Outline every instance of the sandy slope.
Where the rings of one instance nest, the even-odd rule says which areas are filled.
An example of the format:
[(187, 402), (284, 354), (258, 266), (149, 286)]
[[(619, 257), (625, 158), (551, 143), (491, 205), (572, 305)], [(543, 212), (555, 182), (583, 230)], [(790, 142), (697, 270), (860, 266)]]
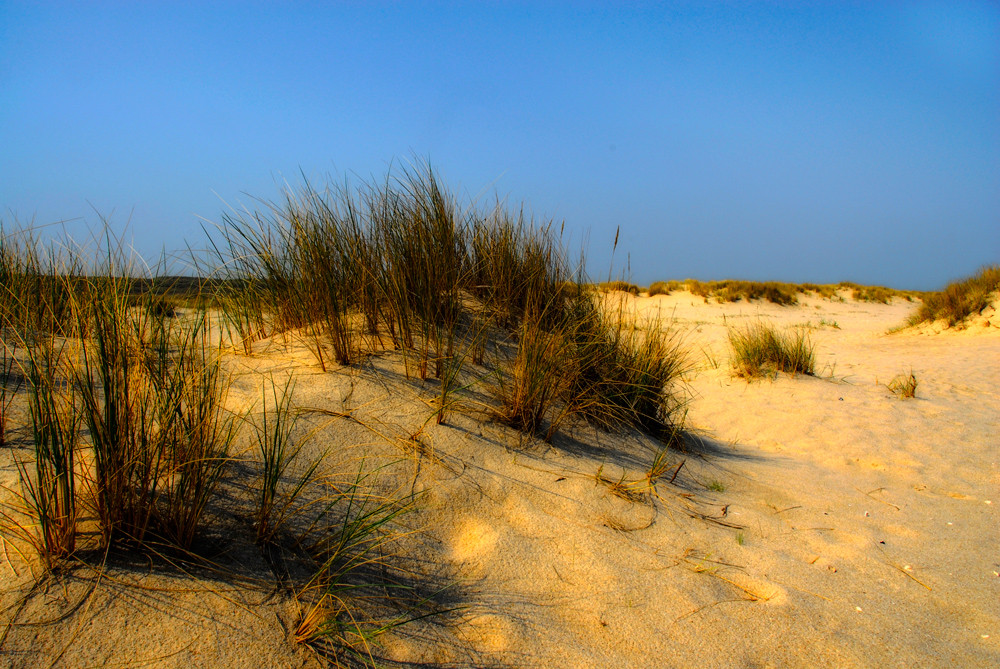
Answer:
[[(483, 411), (482, 383), (472, 386), (445, 426), (427, 422), (436, 385), (406, 379), (399, 354), (383, 353), (357, 369), (320, 372), (304, 348), (275, 342), (249, 357), (235, 355), (230, 364), (242, 370), (230, 397), (236, 406), (253, 403), (265, 376), (300, 375), (295, 400), (300, 406), (350, 413), (352, 420), (310, 413), (304, 427), (316, 431), (309, 449), (329, 452), (330, 468), (350, 469), (367, 452), (369, 464), (388, 461), (383, 484), (422, 493), (402, 546), (426, 584), (449, 584), (445, 598), (459, 610), (438, 620), (406, 626), (385, 639), (384, 657), (405, 665), (537, 667), (997, 666), (1000, 662), (1000, 466), (1000, 327), (987, 316), (962, 333), (931, 328), (886, 335), (914, 306), (900, 300), (887, 306), (806, 298), (797, 308), (741, 303), (721, 305), (682, 294), (623, 300), (643, 314), (669, 316), (691, 352), (688, 448), (670, 455), (678, 477), (651, 490), (638, 483), (624, 493), (608, 482), (641, 482), (656, 445), (640, 435), (608, 435), (583, 426), (567, 431), (550, 446), (490, 422)], [(241, 521), (236, 503), (219, 511), (219, 570), (112, 563), (97, 587), (88, 573), (47, 580), (24, 600), (32, 585), (29, 569), (11, 550), (0, 566), (2, 623), (13, 621), (0, 652), (0, 663), (12, 666), (313, 666), (317, 658), (288, 641), (298, 613), (293, 597), (277, 589), (260, 554), (225, 530)], [(757, 317), (788, 326), (810, 323), (818, 354), (819, 377), (787, 377), (748, 384), (729, 375), (724, 328)], [(916, 400), (899, 400), (882, 384), (911, 369), (919, 381)], [(14, 480), (9, 451), (3, 453), (3, 483)], [(241, 483), (236, 475), (226, 489), (238, 501)], [(29, 625), (61, 615), (56, 624)]]

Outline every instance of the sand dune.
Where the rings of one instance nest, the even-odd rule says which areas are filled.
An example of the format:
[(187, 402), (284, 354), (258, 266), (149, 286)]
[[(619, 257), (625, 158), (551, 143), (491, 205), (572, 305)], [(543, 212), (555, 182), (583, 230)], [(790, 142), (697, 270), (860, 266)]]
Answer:
[[(675, 478), (646, 486), (645, 473), (657, 445), (642, 434), (610, 434), (582, 425), (571, 426), (550, 445), (488, 420), (478, 369), (467, 369), (469, 387), (444, 426), (431, 421), (436, 384), (406, 378), (399, 353), (376, 354), (361, 366), (321, 373), (306, 349), (292, 340), (259, 343), (252, 356), (233, 355), (227, 364), (238, 373), (229, 400), (235, 407), (253, 404), (265, 379), (297, 375), (295, 403), (304, 409), (311, 453), (327, 453), (330, 470), (351, 470), (362, 456), (383, 466), (380, 486), (420, 493), (397, 549), (410, 561), (416, 581), (445, 590), (452, 613), (398, 628), (384, 637), (380, 652), (388, 666), (615, 667), (964, 667), (1000, 665), (1000, 464), (1000, 321), (992, 310), (962, 331), (932, 326), (886, 334), (914, 309), (899, 298), (887, 305), (805, 298), (795, 308), (743, 302), (718, 305), (681, 292), (652, 298), (617, 296), (640, 314), (662, 316), (681, 332), (689, 353), (687, 444), (669, 455)], [(7, 540), (0, 570), (3, 635), (0, 663), (13, 667), (46, 666), (320, 666), (320, 660), (290, 640), (300, 612), (292, 595), (278, 587), (253, 544), (225, 536), (216, 568), (109, 562), (98, 580), (90, 569), (34, 581), (30, 565)], [(756, 319), (808, 328), (817, 346), (817, 377), (784, 375), (750, 383), (731, 376), (725, 327)], [(885, 386), (894, 376), (912, 372), (919, 382), (915, 399), (900, 399)], [(3, 485), (15, 486), (14, 449), (1, 451)], [(234, 478), (226, 487), (238, 497), (241, 482)], [(12, 421), (27, 419), (16, 407)]]

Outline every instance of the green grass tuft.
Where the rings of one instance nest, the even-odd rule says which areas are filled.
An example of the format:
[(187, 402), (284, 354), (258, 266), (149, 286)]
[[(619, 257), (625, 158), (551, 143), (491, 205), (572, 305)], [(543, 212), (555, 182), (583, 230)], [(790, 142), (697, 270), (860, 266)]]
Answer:
[(657, 321), (641, 325), (626, 313), (625, 307), (605, 305), (596, 295), (583, 293), (565, 307), (555, 326), (545, 327), (537, 320), (524, 321), (518, 337), (519, 344), (514, 358), (501, 367), (497, 388), (500, 406), (495, 413), (500, 420), (528, 433), (539, 433), (547, 421), (544, 438), (549, 441), (567, 419), (575, 415), (604, 428), (632, 427), (659, 436), (673, 434), (683, 405), (672, 388), (686, 366), (686, 358), (675, 337)]
[(742, 328), (730, 328), (728, 333), (731, 352), (731, 364), (735, 374), (749, 379), (764, 376), (773, 372), (800, 373), (813, 375), (815, 368), (815, 349), (805, 329), (799, 329), (793, 333), (781, 333), (772, 326), (759, 321)]

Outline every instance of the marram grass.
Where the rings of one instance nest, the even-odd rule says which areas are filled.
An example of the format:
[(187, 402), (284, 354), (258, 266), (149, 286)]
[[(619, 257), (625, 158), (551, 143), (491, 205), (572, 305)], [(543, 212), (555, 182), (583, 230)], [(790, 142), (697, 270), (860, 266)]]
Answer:
[(771, 325), (759, 321), (742, 327), (731, 327), (728, 333), (731, 355), (731, 365), (734, 373), (738, 376), (750, 379), (760, 377), (777, 372), (815, 374), (815, 349), (806, 330), (801, 328), (791, 332), (781, 332)]
[(943, 319), (951, 326), (959, 325), (972, 316), (981, 313), (1000, 292), (1000, 265), (989, 265), (982, 268), (974, 275), (966, 279), (950, 283), (942, 292), (926, 294), (922, 304), (914, 315), (909, 319), (908, 324), (913, 325)]
[[(246, 485), (246, 533), (270, 555), (290, 550), (313, 569), (293, 585), (303, 610), (296, 638), (338, 658), (350, 653), (365, 663), (373, 659), (370, 643), (387, 629), (425, 615), (427, 609), (403, 577), (388, 585), (379, 579), (398, 567), (392, 539), (413, 499), (377, 494), (364, 467), (346, 485), (331, 485), (315, 463), (301, 463), (291, 399), (293, 384), (265, 389), (261, 419), (251, 422), (224, 409), (229, 378), (221, 362), (230, 347), (252, 355), (254, 342), (283, 332), (306, 338), (321, 367), (358, 364), (367, 354), (390, 348), (403, 352), (406, 372), (441, 380), (434, 416), (442, 424), (460, 405), (464, 365), (478, 365), (494, 380), (494, 416), (521, 430), (551, 439), (572, 418), (603, 427), (639, 429), (662, 438), (648, 477), (651, 483), (668, 471), (667, 447), (677, 436), (683, 416), (674, 386), (686, 364), (679, 343), (658, 323), (644, 325), (606, 304), (605, 295), (571, 270), (562, 243), (562, 230), (497, 205), (487, 209), (457, 201), (425, 166), (381, 182), (320, 190), (308, 184), (259, 210), (228, 214), (199, 265), (203, 275), (175, 292), (133, 256), (107, 226), (85, 247), (64, 240), (46, 245), (29, 232), (0, 236), (0, 316), (9, 378), (14, 352), (28, 361), (34, 450), (19, 469), (28, 521), (1, 509), (5, 528), (13, 522), (50, 569), (85, 548), (148, 557), (167, 546), (183, 555), (197, 555), (198, 539), (219, 529), (213, 507), (230, 502), (231, 484), (224, 475), (240, 466), (232, 445), (246, 437), (259, 476)], [(407, 612), (386, 622), (369, 621), (359, 596), (368, 589), (407, 602)], [(636, 285), (621, 283), (605, 287), (638, 292)], [(86, 532), (76, 522), (84, 509)]]

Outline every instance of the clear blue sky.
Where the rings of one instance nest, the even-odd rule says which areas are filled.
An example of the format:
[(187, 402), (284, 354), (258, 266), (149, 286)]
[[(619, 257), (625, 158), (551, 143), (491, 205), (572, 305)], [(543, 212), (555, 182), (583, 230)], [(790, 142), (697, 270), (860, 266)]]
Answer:
[(97, 224), (96, 211), (130, 227), (138, 247), (148, 253), (201, 243), (200, 217), (218, 222), (225, 202), (278, 197), (281, 181), (351, 174), (382, 177), (392, 161), (427, 158), (456, 192), (470, 196), (495, 192), (528, 206), (538, 219), (565, 220), (576, 247), (587, 237), (592, 273), (606, 276), (616, 227), (623, 229), (615, 263), (640, 283), (669, 278), (737, 278), (827, 282), (848, 280), (930, 290), (1000, 258), (1000, 2), (768, 2), (589, 3), (503, 2), (410, 3), (0, 2), (0, 206), (3, 220), (41, 223), (82, 217), (69, 230)]

